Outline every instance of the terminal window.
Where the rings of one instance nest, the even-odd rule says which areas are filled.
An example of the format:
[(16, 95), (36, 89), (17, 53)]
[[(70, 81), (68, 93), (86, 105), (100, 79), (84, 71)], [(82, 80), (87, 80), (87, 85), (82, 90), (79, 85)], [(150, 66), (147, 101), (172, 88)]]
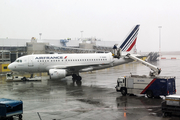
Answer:
[(4, 69), (7, 69), (7, 66), (5, 66)]

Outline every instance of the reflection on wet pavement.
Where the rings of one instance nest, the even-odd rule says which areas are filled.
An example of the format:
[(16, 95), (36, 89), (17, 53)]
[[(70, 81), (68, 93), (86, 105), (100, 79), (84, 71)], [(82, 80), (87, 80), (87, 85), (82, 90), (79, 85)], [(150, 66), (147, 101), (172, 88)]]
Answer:
[[(84, 120), (91, 119), (95, 120), (97, 119), (102, 120), (119, 119), (126, 120), (131, 119), (142, 120), (144, 119), (149, 120), (153, 119), (160, 120), (173, 119), (171, 118), (163, 118), (161, 112), (161, 103), (163, 100), (162, 98), (158, 99), (149, 99), (141, 95), (135, 96), (121, 96), (121, 94), (116, 92), (115, 88), (116, 84), (117, 77), (122, 76), (129, 75), (130, 72), (134, 74), (148, 74), (149, 68), (143, 66), (143, 65), (135, 63), (130, 63), (132, 64), (123, 65), (112, 68), (96, 71), (84, 73), (81, 73), (82, 79), (82, 85), (78, 86), (72, 82), (71, 76), (61, 80), (49, 80), (48, 77), (43, 77), (42, 82), (6, 82), (2, 76), (0, 82), (0, 98), (6, 98), (22, 100), (24, 104), (24, 110), (23, 119), (32, 120), (39, 120), (38, 112), (42, 120), (72, 120), (77, 119)], [(165, 63), (161, 62), (156, 64), (162, 67)], [(172, 76), (177, 76), (177, 79), (179, 79), (180, 77), (174, 73)], [(164, 68), (166, 72), (161, 74), (166, 74), (168, 69)], [(179, 85), (178, 80), (176, 80), (178, 87)], [(177, 93), (179, 93), (179, 88), (177, 88)], [(174, 120), (178, 117), (173, 117)]]

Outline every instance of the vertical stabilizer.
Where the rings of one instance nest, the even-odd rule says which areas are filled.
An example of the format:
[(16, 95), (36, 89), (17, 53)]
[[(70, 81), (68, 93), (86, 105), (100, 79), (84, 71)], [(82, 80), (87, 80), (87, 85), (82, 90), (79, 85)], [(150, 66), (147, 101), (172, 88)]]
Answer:
[(131, 50), (134, 46), (136, 43), (138, 33), (140, 25), (136, 25), (132, 30), (125, 40), (124, 41), (120, 47), (123, 52), (127, 52), (131, 51)]

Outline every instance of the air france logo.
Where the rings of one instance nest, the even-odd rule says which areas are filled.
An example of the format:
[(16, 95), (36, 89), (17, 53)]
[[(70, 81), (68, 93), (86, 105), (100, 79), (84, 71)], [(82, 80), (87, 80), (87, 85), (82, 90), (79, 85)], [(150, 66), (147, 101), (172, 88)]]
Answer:
[(49, 57), (37, 57), (34, 59), (63, 59), (63, 57), (61, 56), (53, 56)]
[(68, 57), (66, 56), (63, 58), (66, 59)]

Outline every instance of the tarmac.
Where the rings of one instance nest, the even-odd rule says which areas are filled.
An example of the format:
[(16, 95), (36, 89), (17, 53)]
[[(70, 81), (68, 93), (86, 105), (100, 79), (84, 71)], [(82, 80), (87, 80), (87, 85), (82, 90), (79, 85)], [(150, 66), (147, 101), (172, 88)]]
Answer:
[[(164, 99), (164, 97), (157, 99), (150, 99), (142, 95), (132, 96), (123, 96), (115, 90), (116, 81), (119, 76), (123, 76), (130, 75), (130, 72), (134, 74), (148, 74), (150, 69), (140, 64), (134, 62), (132, 63), (118, 66), (102, 70), (95, 71), (82, 73), (80, 74), (82, 77), (82, 85), (78, 86), (72, 82), (72, 77), (70, 76), (60, 80), (49, 80), (49, 76), (42, 76), (42, 81), (35, 81), (31, 82), (27, 81), (21, 82), (7, 82), (4, 76), (0, 76), (0, 98), (8, 98), (23, 101), (23, 120), (77, 120), (75, 119), (82, 120), (132, 120), (174, 120), (179, 119), (179, 116), (163, 117), (161, 110), (161, 103)], [(152, 63), (159, 66), (163, 66), (167, 64), (167, 62), (156, 63)], [(169, 74), (165, 66), (166, 72), (161, 74)], [(14, 120), (18, 120), (18, 118), (14, 117)], [(176, 92), (179, 93), (179, 87)], [(175, 85), (179, 86), (179, 82)], [(179, 70), (176, 69), (178, 73)]]

